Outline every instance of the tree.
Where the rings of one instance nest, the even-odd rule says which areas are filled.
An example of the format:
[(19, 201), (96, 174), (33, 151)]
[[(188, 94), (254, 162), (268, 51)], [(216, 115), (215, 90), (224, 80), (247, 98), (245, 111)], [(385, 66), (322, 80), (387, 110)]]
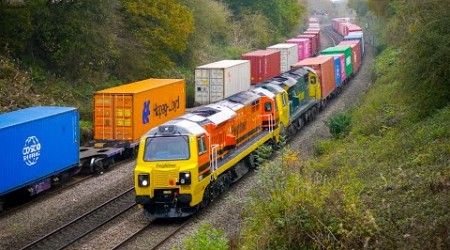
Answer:
[(194, 24), (192, 12), (185, 6), (179, 3), (175, 0), (121, 0), (122, 5), (127, 26), (131, 32), (144, 47), (146, 50), (148, 71), (147, 76), (154, 74), (161, 74), (162, 70), (171, 68), (176, 64), (170, 59), (183, 52), (187, 48), (188, 38), (190, 34), (194, 31)]

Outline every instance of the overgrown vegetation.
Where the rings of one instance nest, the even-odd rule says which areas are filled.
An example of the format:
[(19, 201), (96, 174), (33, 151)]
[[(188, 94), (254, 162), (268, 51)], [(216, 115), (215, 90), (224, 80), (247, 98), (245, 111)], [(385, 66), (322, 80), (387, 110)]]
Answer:
[(234, 5), (232, 0), (221, 1), (209, 0), (115, 0), (57, 1), (35, 0), (2, 0), (0, 4), (0, 46), (0, 87), (1, 113), (35, 105), (55, 105), (74, 106), (79, 108), (82, 120), (92, 122), (92, 94), (97, 90), (148, 78), (183, 78), (187, 80), (187, 105), (192, 106), (194, 97), (193, 84), (193, 69), (200, 65), (224, 59), (236, 59), (245, 52), (282, 41), (299, 25), (305, 12), (304, 4), (295, 0), (267, 1), (273, 10), (258, 1), (252, 1), (248, 8), (242, 8)]
[[(211, 224), (205, 223), (207, 224), (202, 224), (200, 228), (193, 236), (189, 237), (184, 240), (182, 249), (189, 250), (197, 250), (201, 249), (208, 250), (208, 249), (215, 250), (224, 250), (228, 249), (228, 239), (224, 236), (223, 231), (219, 229), (215, 229)], [(181, 248), (175, 248), (175, 250), (179, 250)]]
[(253, 193), (246, 211), (246, 219), (241, 241), (243, 249), (450, 249), (449, 230), (450, 218), (448, 207), (450, 200), (450, 144), (450, 118), (448, 70), (450, 27), (445, 24), (450, 22), (449, 1), (356, 0), (349, 3), (359, 7), (358, 13), (377, 14), (377, 21), (382, 23), (370, 27), (384, 27), (379, 44), (379, 54), (374, 69), (374, 81), (368, 93), (355, 109), (336, 116), (328, 123), (334, 132), (350, 128), (341, 124), (352, 124), (346, 137), (337, 134), (330, 140), (317, 142), (315, 159), (304, 162), (288, 151), (281, 163), (270, 163), (261, 167), (258, 174), (259, 184)]

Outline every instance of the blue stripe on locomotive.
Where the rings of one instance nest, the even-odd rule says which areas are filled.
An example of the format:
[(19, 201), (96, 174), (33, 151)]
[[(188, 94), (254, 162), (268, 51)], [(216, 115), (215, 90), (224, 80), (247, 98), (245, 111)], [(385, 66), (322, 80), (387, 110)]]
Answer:
[(0, 168), (0, 195), (13, 191), (17, 189), (31, 184), (44, 178), (63, 171), (78, 165), (79, 161), (79, 117), (77, 108), (65, 107), (32, 107), (0, 115), (0, 140), (1, 138), (0, 150), (2, 157)]

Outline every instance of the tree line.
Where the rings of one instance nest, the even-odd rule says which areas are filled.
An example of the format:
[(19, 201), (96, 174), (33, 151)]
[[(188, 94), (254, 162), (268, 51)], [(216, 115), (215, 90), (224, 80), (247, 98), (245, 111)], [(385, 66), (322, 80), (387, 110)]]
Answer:
[(304, 2), (296, 0), (237, 1), (233, 0), (104, 0), (2, 0), (0, 6), (0, 54), (17, 61), (26, 67), (62, 78), (69, 83), (87, 82), (97, 84), (113, 79), (117, 79), (122, 82), (132, 81), (150, 77), (175, 77), (185, 75), (197, 65), (220, 59), (238, 57), (240, 53), (256, 48), (262, 48), (290, 34), (298, 24), (305, 12)]

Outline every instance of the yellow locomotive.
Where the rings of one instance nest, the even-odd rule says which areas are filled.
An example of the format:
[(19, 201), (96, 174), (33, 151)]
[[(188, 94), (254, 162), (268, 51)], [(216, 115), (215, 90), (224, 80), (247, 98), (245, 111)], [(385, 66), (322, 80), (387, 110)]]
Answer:
[(310, 87), (316, 88), (317, 76), (313, 71), (305, 69), (296, 69), (250, 90), (240, 92), (219, 102), (199, 107), (194, 111), (172, 120), (152, 129), (141, 139), (135, 171), (135, 179), (136, 201), (144, 210), (148, 216), (159, 218), (184, 217), (194, 214), (247, 173), (251, 168), (255, 167), (254, 152), (258, 147), (265, 143), (276, 144), (279, 140), (280, 134), (285, 135), (287, 131), (295, 130), (308, 115), (312, 115), (318, 106), (318, 101), (310, 96)]

